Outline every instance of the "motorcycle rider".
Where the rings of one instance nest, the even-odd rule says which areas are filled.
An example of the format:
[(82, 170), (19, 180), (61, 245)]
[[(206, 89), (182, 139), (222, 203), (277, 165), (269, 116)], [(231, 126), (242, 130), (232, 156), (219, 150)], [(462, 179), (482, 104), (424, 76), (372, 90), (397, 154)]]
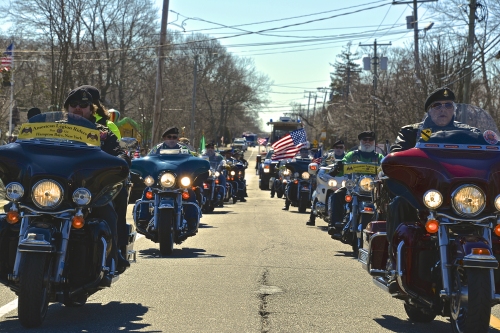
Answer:
[[(394, 145), (390, 149), (390, 153), (402, 151), (415, 147), (417, 140), (421, 138), (425, 140), (425, 138), (430, 136), (432, 132), (443, 130), (461, 130), (474, 132), (481, 134), (480, 130), (465, 124), (455, 121), (454, 116), (456, 109), (455, 100), (455, 96), (452, 90), (446, 87), (433, 91), (426, 99), (424, 106), (427, 116), (424, 121), (419, 123), (403, 126), (400, 130)], [(387, 220), (386, 227), (389, 244), (389, 250), (391, 249), (392, 237), (396, 228), (400, 222), (414, 220), (418, 218), (416, 209), (411, 206), (407, 200), (399, 196), (395, 196), (392, 200), (389, 205), (387, 213)], [(393, 251), (389, 251), (390, 256)]]
[[(70, 91), (64, 103), (64, 109), (69, 113), (75, 114), (87, 119), (96, 124), (96, 128), (100, 131), (101, 149), (108, 154), (122, 158), (130, 165), (130, 159), (120, 146), (116, 135), (107, 127), (101, 124), (97, 123), (95, 119), (96, 107), (93, 103), (92, 95), (86, 90), (81, 88)], [(104, 206), (94, 208), (89, 216), (103, 218), (108, 224), (112, 234), (112, 243), (111, 258), (115, 258), (117, 263), (116, 268), (119, 273), (123, 272), (131, 264), (122, 255), (118, 249), (118, 228), (117, 224), (118, 217), (113, 205), (110, 203)]]
[[(380, 163), (384, 155), (375, 152), (375, 133), (372, 131), (365, 131), (358, 134), (359, 145), (358, 149), (347, 153), (341, 161), (337, 162), (329, 174), (334, 177), (335, 176), (343, 174), (343, 167), (344, 163), (359, 162), (373, 162)], [(346, 187), (342, 187), (333, 193), (332, 198), (332, 215), (328, 227), (328, 233), (333, 236), (336, 230), (335, 225), (336, 222), (341, 222), (345, 214), (345, 209), (344, 211), (345, 203)]]
[[(299, 154), (295, 157), (296, 160), (305, 161), (312, 161), (312, 159), (310, 155), (309, 154), (309, 144), (307, 143), (308, 144), (300, 148)], [(285, 206), (281, 209), (284, 210), (289, 210), (289, 207), (291, 203), (287, 196), (285, 194)], [(286, 186), (292, 186), (291, 183)]]
[(244, 186), (244, 195), (245, 196), (240, 198), (239, 198), (241, 202), (246, 202), (246, 200), (247, 199), (243, 198), (248, 196), (247, 193), (246, 189), (245, 170), (247, 168), (248, 164), (247, 160), (244, 159), (242, 153), (239, 151), (241, 150), (235, 150), (233, 154), (233, 159), (242, 163), (243, 163), (244, 168), (242, 171), (241, 169)]
[[(345, 156), (345, 147), (344, 142), (343, 140), (339, 140), (334, 143), (333, 148), (334, 152), (333, 153), (329, 153), (327, 157), (323, 159), (322, 164), (324, 166), (328, 165), (332, 163), (336, 160), (342, 160)], [(311, 211), (309, 219), (306, 223), (306, 225), (313, 226), (315, 226), (315, 222), (316, 216), (311, 208)]]
[[(224, 159), (224, 157), (220, 154), (215, 151), (215, 147), (213, 143), (209, 143), (205, 145), (205, 155), (208, 156), (210, 164), (212, 165), (216, 165), (217, 166), (215, 170), (219, 172), (220, 172), (220, 176), (218, 177), (219, 183), (222, 187), (224, 190), (226, 187), (226, 178), (222, 171), (223, 167), (221, 163)], [(223, 203), (219, 203), (219, 207), (223, 207)], [(223, 195), (223, 192), (220, 194)]]
[(159, 149), (176, 149), (187, 148), (184, 146), (178, 141), (179, 137), (179, 129), (176, 127), (170, 127), (166, 129), (162, 135), (162, 140), (163, 138), (164, 142), (158, 144), (154, 147), (151, 149), (150, 154), (156, 154)]

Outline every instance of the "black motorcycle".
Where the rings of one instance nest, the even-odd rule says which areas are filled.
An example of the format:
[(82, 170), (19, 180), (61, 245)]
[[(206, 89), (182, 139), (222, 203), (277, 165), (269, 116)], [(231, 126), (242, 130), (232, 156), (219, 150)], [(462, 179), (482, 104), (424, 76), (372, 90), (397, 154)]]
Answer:
[(203, 183), (209, 175), (210, 163), (204, 159), (192, 156), (187, 149), (161, 149), (143, 158), (133, 160), (131, 170), (141, 178), (146, 186), (142, 198), (136, 201), (133, 211), (133, 216), (137, 231), (159, 245), (161, 256), (172, 255), (174, 244), (180, 244), (189, 237), (196, 235), (201, 215), (201, 209), (204, 199), (202, 192)]
[(306, 212), (306, 209), (311, 207), (311, 197), (313, 190), (313, 184), (310, 173), (308, 171), (308, 166), (312, 161), (309, 159), (302, 160), (298, 159), (294, 159), (286, 163), (285, 166), (291, 176), (290, 180), (286, 186), (285, 193), (286, 199), (292, 206), (297, 207), (300, 213)]
[[(52, 112), (38, 115), (30, 119), (30, 123), (23, 124), (17, 141), (0, 147), (0, 177), (6, 186), (6, 198), (10, 203), (5, 207), (6, 214), (0, 214), (0, 282), (8, 287), (18, 295), (18, 318), (24, 327), (31, 328), (40, 326), (45, 318), (49, 302), (60, 302), (67, 306), (83, 306), (90, 295), (110, 285), (118, 278), (115, 259), (110, 258), (112, 239), (111, 231), (106, 221), (98, 217), (89, 217), (89, 211), (109, 204), (122, 187), (129, 174), (129, 167), (124, 160), (103, 152), (100, 147), (100, 133), (91, 122), (81, 117), (61, 112)], [(130, 228), (128, 250), (132, 249), (135, 235)]]
[(224, 171), (224, 167), (222, 162), (210, 161), (209, 160), (208, 156), (202, 156), (203, 160), (204, 159), (210, 162), (210, 170), (208, 178), (204, 181), (203, 186), (203, 194), (206, 200), (202, 208), (203, 213), (209, 213), (213, 212), (215, 208), (223, 206), (223, 203), (226, 196), (226, 177)]

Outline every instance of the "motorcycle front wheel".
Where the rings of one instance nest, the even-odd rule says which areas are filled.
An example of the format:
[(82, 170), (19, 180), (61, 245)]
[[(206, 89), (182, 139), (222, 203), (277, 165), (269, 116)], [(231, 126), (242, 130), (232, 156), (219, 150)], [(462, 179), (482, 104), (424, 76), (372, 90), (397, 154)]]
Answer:
[(20, 268), (20, 276), (18, 300), (18, 315), (21, 325), (27, 328), (33, 328), (41, 326), (48, 310), (50, 284), (51, 258), (49, 254), (45, 253), (23, 253)]
[(160, 251), (161, 256), (167, 256), (173, 254), (174, 242), (174, 232), (173, 228), (174, 220), (173, 211), (160, 209), (158, 212), (159, 216), (158, 217), (158, 236)]
[(452, 284), (453, 296), (450, 301), (450, 306), (452, 330), (455, 333), (475, 333), (488, 332), (491, 313), (491, 286), (492, 284), (489, 270), (480, 268), (459, 268), (455, 269), (452, 275)]

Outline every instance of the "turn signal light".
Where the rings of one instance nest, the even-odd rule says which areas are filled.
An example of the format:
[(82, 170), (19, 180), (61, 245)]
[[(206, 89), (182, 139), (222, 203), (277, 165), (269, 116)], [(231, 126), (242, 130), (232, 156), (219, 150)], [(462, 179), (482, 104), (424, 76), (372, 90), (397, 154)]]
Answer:
[(472, 248), (471, 254), (476, 255), (491, 255), (491, 253), (489, 249), (483, 248)]
[(182, 199), (185, 200), (189, 199), (190, 195), (189, 196), (189, 192), (185, 191), (187, 192), (183, 192), (182, 195)]
[(311, 170), (317, 170), (317, 166), (316, 165), (313, 165), (309, 166)]
[(345, 197), (345, 201), (349, 203), (350, 202), (352, 201), (352, 196), (350, 195), (346, 195)]
[(204, 189), (208, 189), (209, 187), (207, 183), (203, 183)]
[(215, 184), (219, 184), (219, 179), (216, 179), (215, 182)]
[(367, 211), (373, 211), (373, 208), (371, 207), (364, 207), (364, 210)]
[(83, 216), (74, 216), (72, 220), (72, 224), (73, 228), (80, 229), (84, 226), (85, 222)]
[(436, 220), (428, 220), (425, 226), (427, 232), (432, 234), (437, 232), (439, 228), (439, 222)]
[(192, 187), (192, 191), (196, 191), (197, 188), (194, 186)]
[(9, 211), (6, 216), (6, 219), (8, 223), (13, 224), (17, 223), (19, 220), (19, 213), (16, 211)]
[(494, 228), (494, 232), (496, 235), (500, 237), (500, 224), (497, 224)]
[(294, 184), (298, 184), (298, 180), (294, 180)]
[(148, 191), (145, 195), (146, 199), (150, 200), (153, 199), (153, 192)]

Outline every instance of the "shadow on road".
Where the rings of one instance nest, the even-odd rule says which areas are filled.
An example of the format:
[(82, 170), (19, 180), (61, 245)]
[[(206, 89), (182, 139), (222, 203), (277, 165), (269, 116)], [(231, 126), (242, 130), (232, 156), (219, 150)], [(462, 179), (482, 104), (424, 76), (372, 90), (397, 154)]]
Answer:
[[(404, 333), (431, 332), (446, 332), (451, 331), (451, 327), (449, 322), (435, 321), (428, 323), (416, 323), (411, 321), (407, 318), (403, 319), (388, 315), (383, 315), (384, 318), (380, 318), (372, 319), (375, 321), (382, 327), (393, 332)], [(500, 332), (499, 330), (490, 327), (489, 332), (492, 333), (496, 333)]]
[(199, 226), (199, 228), (215, 228), (217, 227), (204, 223), (200, 223)]
[(164, 257), (162, 257), (158, 248), (152, 248), (141, 250), (139, 252), (139, 257), (142, 259), (173, 259), (196, 258), (220, 258), (225, 257), (220, 255), (212, 254), (206, 254), (204, 249), (190, 248), (185, 247), (183, 248), (174, 248), (174, 251), (172, 255)]
[(337, 254), (333, 255), (335, 256), (352, 257), (350, 258), (355, 259), (357, 260), (356, 256), (355, 258), (354, 256), (354, 252), (352, 251), (337, 251)]
[(232, 213), (232, 211), (217, 211), (213, 210), (215, 211), (208, 213), (203, 213), (207, 215), (212, 215), (225, 214)]
[[(162, 331), (156, 330), (147, 330), (147, 327), (151, 324), (139, 323), (135, 321), (141, 321), (143, 316), (147, 313), (149, 308), (140, 304), (113, 302), (110, 303), (103, 305), (99, 303), (88, 303), (82, 307), (78, 308), (71, 308), (58, 304), (50, 305), (47, 315), (44, 322), (41, 327), (30, 331), (35, 332), (87, 332), (140, 332), (156, 333)], [(17, 315), (5, 318), (0, 327), (0, 332), (23, 332), (28, 331), (20, 325)]]

